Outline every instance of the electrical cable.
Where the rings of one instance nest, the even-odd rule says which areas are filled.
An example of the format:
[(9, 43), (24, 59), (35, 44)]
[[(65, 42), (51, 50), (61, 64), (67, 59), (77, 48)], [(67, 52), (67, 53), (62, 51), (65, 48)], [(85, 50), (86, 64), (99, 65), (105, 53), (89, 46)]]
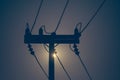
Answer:
[[(84, 30), (85, 32), (85, 30), (91, 22), (95, 17), (104, 4), (106, 0), (104, 0), (99, 7), (95, 13), (85, 26), (81, 31), (81, 34)], [(63, 16), (68, 5), (69, 1), (70, 0), (67, 0), (67, 1), (64, 8), (59, 20), (56, 28), (54, 32), (56, 32), (57, 31), (60, 24)], [(42, 6), (43, 0), (41, 0), (40, 5), (38, 9), (38, 11), (35, 18), (34, 22), (32, 26), (31, 31), (32, 33), (32, 29), (33, 30), (36, 23), (37, 19), (38, 16)], [(37, 58), (37, 57), (34, 53), (33, 57), (34, 56), (38, 64), (48, 79), (49, 79), (49, 77), (42, 66)], [(79, 55), (79, 59), (85, 70), (90, 80), (92, 80), (92, 79), (87, 69), (80, 56)], [(57, 55), (56, 53), (56, 56), (58, 60), (66, 74), (69, 79), (71, 80), (71, 78), (67, 72), (65, 68)], [(47, 33), (48, 33), (45, 28), (45, 26), (43, 27), (46, 34)], [(48, 52), (47, 48), (45, 46), (47, 45), (44, 45), (45, 48), (47, 52)], [(57, 43), (56, 47), (58, 45)], [(81, 24), (80, 23), (80, 25), (81, 25)], [(70, 47), (71, 47), (71, 46), (70, 45)], [(72, 51), (72, 48), (71, 49)]]
[(87, 68), (82, 60), (80, 56), (78, 56), (79, 59), (85, 70), (89, 78), (89, 80), (93, 80), (91, 76), (90, 75), (90, 74), (87, 69)]
[(60, 59), (57, 55), (58, 54), (55, 54), (58, 60), (64, 71), (69, 79), (70, 80), (71, 80), (71, 78), (67, 71), (66, 70)]
[(49, 79), (48, 75), (47, 74), (42, 66), (37, 58), (37, 56), (36, 56), (31, 44), (28, 44), (29, 52), (30, 50), (31, 55), (33, 55), (37, 62), (39, 66), (47, 78)]
[(39, 66), (42, 70), (46, 77), (49, 79), (49, 77), (42, 66), (37, 58), (37, 57), (34, 53), (33, 57), (34, 56)]
[[(32, 26), (31, 31), (32, 33), (32, 29), (33, 30), (37, 20), (37, 18), (41, 9), (43, 2), (43, 0), (41, 0), (38, 10), (37, 14), (36, 15), (34, 22)], [(31, 52), (32, 54), (35, 58), (39, 66), (42, 70), (46, 77), (49, 79), (48, 75), (47, 74), (42, 66), (37, 58), (37, 57), (34, 53), (34, 51)], [(30, 44), (28, 44), (31, 48), (33, 50)]]
[[(80, 56), (79, 54), (78, 57), (85, 70), (90, 80), (92, 80), (92, 78), (89, 73), (86, 66), (85, 65)], [(72, 52), (75, 52), (72, 48), (70, 43), (69, 46), (69, 47)]]
[(83, 32), (84, 31), (85, 31), (88, 26), (95, 17), (99, 11), (103, 6), (106, 0), (104, 0), (98, 8), (91, 18), (85, 26), (81, 31), (82, 34)]
[(33, 24), (31, 30), (32, 33), (32, 29), (33, 30), (37, 20), (39, 14), (43, 3), (43, 0), (41, 0), (37, 13)]
[(63, 16), (68, 5), (69, 1), (70, 0), (67, 0), (67, 1), (64, 8), (59, 20), (56, 28), (54, 32), (56, 32), (61, 22)]

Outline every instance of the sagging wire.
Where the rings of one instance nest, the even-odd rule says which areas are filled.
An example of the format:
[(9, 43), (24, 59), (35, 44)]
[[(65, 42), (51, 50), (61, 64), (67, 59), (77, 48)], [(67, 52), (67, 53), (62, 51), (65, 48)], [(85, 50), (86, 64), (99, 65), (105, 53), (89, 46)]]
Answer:
[[(59, 20), (56, 28), (54, 32), (47, 32), (44, 24), (43, 26), (42, 24), (41, 29), (43, 28), (45, 33), (48, 34), (56, 33), (57, 30), (61, 22), (63, 16), (68, 5), (69, 1), (70, 0), (67, 0), (67, 1), (64, 8)], [(56, 44), (55, 47), (56, 47), (60, 44)], [(47, 50), (45, 46), (46, 45), (43, 45), (46, 50)]]
[[(34, 52), (31, 44), (28, 44), (28, 46), (29, 50), (36, 60), (39, 66), (47, 78), (49, 79), (49, 77), (42, 66), (37, 57), (35, 54), (35, 52)], [(41, 0), (37, 13), (34, 21), (32, 27), (30, 31), (29, 28), (28, 22), (26, 25), (28, 29), (26, 30), (29, 30), (25, 32), (29, 32), (27, 33), (31, 34), (34, 28), (39, 14), (43, 3), (43, 0)], [(41, 26), (43, 27), (45, 32), (47, 32), (45, 28), (46, 27)]]
[[(74, 49), (74, 51), (71, 47), (71, 43), (69, 46), (70, 50), (76, 54), (78, 56), (79, 60), (83, 66), (90, 80), (92, 80), (92, 77), (91, 77), (89, 72), (88, 72), (87, 68), (81, 58), (79, 54), (79, 52), (77, 48), (77, 45), (75, 43), (73, 47)], [(96, 11), (88, 22), (82, 30), (80, 28), (80, 31), (78, 32), (83, 33), (83, 31), (85, 31), (88, 26), (92, 21), (95, 17), (99, 11), (103, 6), (106, 0), (104, 0), (100, 5)], [(81, 22), (80, 24), (79, 22), (76, 26), (76, 32), (77, 30), (77, 26), (80, 25), (82, 26)]]
[(71, 78), (69, 74), (66, 70), (60, 59), (57, 54), (57, 52), (55, 52), (56, 58), (57, 56), (58, 61), (66, 74), (69, 79), (70, 80), (71, 80)]
[(104, 0), (100, 5), (96, 11), (88, 22), (81, 31), (82, 34), (83, 32), (84, 31), (85, 31), (88, 26), (92, 21), (100, 10), (103, 6), (106, 0)]
[(43, 0), (41, 0), (37, 13), (35, 17), (35, 19), (31, 29), (31, 33), (32, 31), (33, 30), (37, 20), (39, 14), (43, 3)]
[[(37, 56), (36, 56), (31, 44), (29, 43), (28, 42), (28, 47), (31, 54), (32, 55), (33, 55), (37, 62), (39, 66), (47, 78), (49, 79), (48, 75), (47, 74), (42, 66), (37, 58)], [(30, 28), (29, 30), (29, 25), (30, 24), (26, 23), (26, 27), (25, 34), (30, 35), (31, 35)]]
[(33, 50), (32, 45), (28, 44), (29, 52), (30, 50), (31, 55), (33, 55), (37, 62), (39, 66), (47, 78), (49, 79), (49, 77), (40, 63), (34, 51)]
[(89, 78), (89, 80), (93, 80), (86, 66), (82, 60), (79, 54), (78, 57), (85, 70)]
[(74, 51), (72, 48), (70, 43), (69, 46), (69, 47), (71, 51), (75, 53), (78, 57), (80, 62), (81, 62), (82, 65), (85, 70), (86, 74), (87, 73), (89, 80), (93, 80), (92, 77), (91, 77), (89, 72), (86, 66), (82, 60), (79, 54), (81, 52), (79, 52), (76, 44), (73, 45)]
[(54, 32), (56, 33), (56, 31), (57, 31), (60, 24), (63, 16), (68, 5), (69, 1), (70, 0), (67, 0), (67, 1), (64, 8), (59, 20), (56, 28)]
[(44, 73), (47, 78), (49, 79), (49, 78), (48, 74), (47, 74), (42, 66), (39, 61), (36, 55), (34, 53), (34, 56), (38, 64)]

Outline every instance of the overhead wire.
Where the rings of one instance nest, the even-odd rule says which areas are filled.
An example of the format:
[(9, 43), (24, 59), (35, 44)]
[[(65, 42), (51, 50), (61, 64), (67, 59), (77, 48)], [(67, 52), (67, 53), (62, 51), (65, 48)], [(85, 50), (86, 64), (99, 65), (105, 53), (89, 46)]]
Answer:
[(83, 68), (84, 68), (86, 73), (87, 73), (89, 80), (93, 80), (86, 66), (82, 60), (79, 54), (78, 57), (80, 61), (83, 66)]
[(69, 79), (70, 80), (71, 80), (71, 78), (69, 74), (66, 70), (60, 59), (57, 54), (55, 54), (61, 66)]
[[(79, 61), (80, 61), (82, 65), (85, 70), (86, 74), (87, 73), (89, 80), (93, 80), (86, 66), (82, 60), (80, 56), (81, 55), (77, 55), (79, 59)], [(75, 52), (72, 48), (70, 43), (69, 46), (69, 47), (71, 51), (75, 53)]]
[(96, 11), (88, 22), (81, 31), (82, 34), (86, 29), (88, 26), (92, 21), (100, 10), (103, 6), (106, 0), (104, 0), (100, 5)]
[(49, 78), (47, 74), (42, 66), (39, 61), (33, 49), (31, 44), (28, 44), (29, 52), (30, 50), (31, 55), (33, 55), (37, 62), (39, 66), (47, 78)]
[[(49, 77), (42, 66), (37, 57), (35, 54), (35, 52), (33, 50), (32, 45), (28, 44), (28, 45), (31, 50), (29, 51), (33, 51), (30, 53), (33, 55), (37, 62), (39, 66), (47, 78), (49, 79)], [(38, 16), (42, 6), (43, 2), (43, 0), (41, 0), (37, 13), (35, 17), (35, 20), (34, 21), (31, 29), (30, 32), (32, 32), (35, 26)]]
[(35, 19), (32, 26), (31, 31), (32, 32), (36, 23), (37, 19), (41, 9), (43, 2), (43, 0), (41, 0), (37, 13), (35, 17)]
[(68, 5), (69, 1), (70, 0), (67, 0), (67, 1), (64, 8), (59, 20), (56, 28), (54, 32), (56, 32), (61, 22), (63, 16)]
[[(81, 31), (82, 34), (86, 29), (88, 26), (92, 21), (100, 10), (103, 6), (106, 0), (104, 0), (100, 5), (96, 11), (88, 22), (85, 26)], [(83, 61), (82, 60), (79, 54), (78, 57), (86, 72), (89, 78), (89, 80), (93, 80), (91, 76), (90, 77), (90, 73), (89, 73), (87, 68)], [(71, 48), (71, 44), (70, 45), (69, 44), (70, 50), (74, 52), (75, 51)]]
[[(85, 30), (91, 22), (95, 17), (104, 4), (106, 0), (104, 0), (96, 11), (95, 13), (85, 26), (81, 31), (81, 34), (84, 30), (85, 32)], [(64, 9), (61, 15), (56, 28), (54, 32), (56, 32), (61, 22), (63, 16), (68, 5), (69, 1), (70, 0), (67, 0), (66, 4), (65, 5)], [(41, 0), (38, 10), (38, 11), (35, 18), (34, 22), (32, 26), (31, 31), (32, 33), (32, 29), (33, 30), (37, 20), (37, 18), (41, 9), (43, 2), (43, 0)], [(34, 53), (34, 56), (38, 64), (44, 73), (47, 77), (48, 78), (49, 78), (46, 72), (45, 71), (37, 58), (37, 57)], [(88, 71), (80, 56), (79, 55), (79, 60), (80, 60), (85, 70), (88, 75), (89, 79), (92, 80), (92, 79), (89, 73), (88, 72)], [(65, 69), (62, 63), (57, 55), (56, 55), (58, 60), (66, 74), (70, 80), (71, 80), (70, 76), (69, 75)], [(44, 27), (44, 30), (47, 34), (46, 28), (45, 30), (45, 25)], [(46, 47), (44, 48), (48, 51)], [(56, 47), (58, 45), (57, 43)], [(44, 46), (46, 46), (45, 44)]]
[[(62, 13), (60, 17), (56, 27), (54, 32), (56, 33), (56, 31), (57, 31), (60, 24), (63, 16), (67, 7), (69, 3), (69, 0), (67, 0), (67, 1), (64, 8)], [(60, 44), (56, 44), (55, 47), (56, 47)]]
[(49, 79), (49, 77), (47, 73), (45, 71), (38, 59), (36, 55), (34, 53), (34, 56), (39, 66), (42, 70), (46, 77)]

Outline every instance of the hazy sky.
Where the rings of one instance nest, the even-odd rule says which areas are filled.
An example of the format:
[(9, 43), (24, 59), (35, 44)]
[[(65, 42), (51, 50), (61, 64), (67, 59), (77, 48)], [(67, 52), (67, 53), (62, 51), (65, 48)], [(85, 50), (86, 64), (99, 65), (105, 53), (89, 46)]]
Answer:
[[(0, 0), (0, 80), (48, 80), (39, 67), (34, 58), (31, 54), (30, 56), (27, 46), (24, 43), (24, 37), (25, 25), (27, 21), (30, 25), (30, 29), (32, 24), (40, 2), (40, 0)], [(119, 48), (120, 42), (120, 1), (118, 0), (107, 0), (107, 1), (103, 7), (95, 18), (86, 30), (85, 30), (80, 38), (79, 51), (80, 49), (80, 55), (87, 67), (93, 79), (94, 80), (120, 80), (120, 58), (120, 46)], [(82, 22), (84, 27), (87, 23), (98, 7), (103, 0), (70, 0), (70, 2), (68, 6), (59, 28), (58, 29), (57, 34), (73, 34), (75, 26), (78, 22)], [(38, 19), (32, 34), (38, 34), (38, 29), (39, 29), (41, 25), (45, 25), (47, 30), (47, 31), (52, 32), (56, 27), (59, 18), (62, 11), (64, 7), (65, 3), (66, 0), (44, 0), (44, 2)], [(63, 44), (56, 47), (56, 49), (60, 58), (66, 69), (69, 73), (72, 79), (73, 80), (89, 80), (87, 75), (84, 70), (77, 56), (71, 51), (70, 50), (68, 45), (63, 45)], [(39, 60), (44, 67), (46, 71), (47, 73), (48, 71), (48, 54), (45, 50), (42, 44), (34, 44), (33, 47)], [(55, 59), (55, 80), (68, 80), (68, 79), (61, 67), (56, 58)]]

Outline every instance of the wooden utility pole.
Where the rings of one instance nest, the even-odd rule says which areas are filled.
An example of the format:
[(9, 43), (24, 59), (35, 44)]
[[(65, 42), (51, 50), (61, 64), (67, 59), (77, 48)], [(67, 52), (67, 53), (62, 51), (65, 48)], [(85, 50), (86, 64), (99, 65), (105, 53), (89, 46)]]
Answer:
[(32, 43), (33, 44), (49, 44), (49, 80), (55, 80), (54, 77), (55, 79), (54, 72), (54, 56), (53, 58), (54, 50), (55, 50), (54, 47), (55, 47), (54, 44), (75, 44), (79, 43), (79, 38), (81, 35), (76, 28), (74, 31), (74, 34), (72, 35), (56, 35), (56, 33), (52, 33), (49, 35), (45, 35), (44, 36), (43, 31), (41, 28), (39, 31), (39, 35), (32, 35), (28, 27), (27, 27), (25, 32), (24, 39), (24, 43), (28, 44)]

